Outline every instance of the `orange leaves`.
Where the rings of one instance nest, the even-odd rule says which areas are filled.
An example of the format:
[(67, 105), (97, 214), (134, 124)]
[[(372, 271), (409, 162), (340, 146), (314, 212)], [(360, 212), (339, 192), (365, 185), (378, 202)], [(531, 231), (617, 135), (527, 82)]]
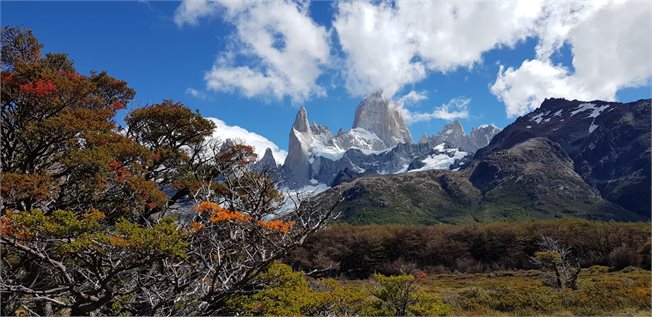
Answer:
[(251, 221), (252, 216), (235, 211), (230, 211), (225, 209), (218, 204), (208, 201), (204, 201), (194, 208), (200, 213), (210, 211), (208, 218), (209, 221), (213, 223), (222, 222), (232, 221), (237, 222), (247, 222)]
[(247, 222), (251, 221), (251, 216), (235, 211), (230, 211), (225, 209), (221, 209), (213, 212), (209, 217), (208, 220), (214, 223), (219, 222), (231, 221), (238, 222)]
[[(236, 211), (231, 211), (224, 208), (216, 203), (208, 201), (204, 201), (195, 207), (195, 210), (199, 213), (209, 212), (208, 221), (215, 223), (227, 222), (244, 223), (253, 223), (253, 218), (251, 215)], [(295, 222), (291, 221), (273, 220), (266, 221), (264, 220), (260, 220), (254, 223), (263, 229), (284, 233), (288, 232), (294, 227)], [(191, 230), (194, 222), (191, 226)]]
[(44, 97), (50, 94), (55, 91), (57, 87), (52, 83), (48, 81), (37, 80), (34, 83), (21, 85), (20, 84), (19, 91), (33, 94), (39, 97)]
[(56, 188), (49, 175), (28, 174), (18, 173), (3, 173), (3, 180), (0, 185), (0, 194), (5, 200), (20, 201), (24, 201), (37, 202), (49, 199), (53, 194)]
[(0, 236), (7, 238), (14, 238), (23, 240), (29, 238), (29, 235), (25, 229), (23, 225), (17, 225), (14, 221), (13, 216), (12, 218), (13, 212), (10, 210), (8, 210), (5, 216), (0, 217)]
[(73, 81), (75, 81), (81, 79), (82, 77), (80, 74), (75, 71), (67, 70), (69, 71), (63, 71), (64, 75), (69, 79)]
[(222, 207), (215, 203), (208, 201), (203, 201), (198, 205), (194, 207), (196, 211), (200, 213), (211, 210), (215, 210), (218, 208), (222, 208)]
[(287, 222), (279, 220), (264, 221), (260, 220), (262, 221), (258, 221), (258, 225), (262, 227), (263, 228), (274, 231), (285, 233), (289, 232), (293, 227), (295, 223), (295, 222), (291, 221), (287, 221)]
[(110, 245), (115, 246), (126, 246), (127, 241), (123, 238), (118, 236), (111, 236), (107, 238), (107, 241)]
[(193, 233), (201, 231), (205, 229), (205, 227), (202, 223), (193, 221), (190, 226), (189, 229), (190, 232)]
[(85, 214), (84, 213), (84, 217), (98, 220), (102, 220), (105, 218), (105, 214), (102, 212), (96, 209), (92, 209), (92, 210)]

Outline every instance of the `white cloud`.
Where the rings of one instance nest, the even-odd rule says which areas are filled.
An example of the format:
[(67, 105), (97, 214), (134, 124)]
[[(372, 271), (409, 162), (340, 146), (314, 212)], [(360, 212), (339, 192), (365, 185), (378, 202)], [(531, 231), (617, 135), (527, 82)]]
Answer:
[(217, 13), (218, 7), (214, 3), (207, 0), (184, 0), (180, 5), (175, 11), (174, 22), (180, 27), (186, 24), (193, 25), (197, 25), (199, 18), (212, 16)]
[[(541, 23), (536, 59), (524, 61), (518, 69), (501, 67), (495, 82), (491, 87), (491, 91), (505, 104), (507, 116), (511, 117), (524, 114), (538, 107), (545, 98), (552, 97), (591, 100), (596, 99), (615, 100), (617, 91), (626, 87), (634, 87), (644, 84), (652, 75), (652, 5), (648, 2), (641, 1), (609, 2), (584, 2), (578, 7), (563, 6), (548, 10), (553, 13), (550, 20)], [(560, 65), (553, 65), (549, 57), (566, 42), (572, 46), (574, 73)]]
[(348, 91), (356, 95), (363, 95), (381, 88), (390, 96), (394, 95), (401, 87), (424, 79), (429, 71), (447, 72), (460, 67), (471, 67), (482, 60), (482, 53), (499, 46), (511, 46), (534, 32), (535, 22), (544, 10), (542, 4), (537, 1), (520, 2), (512, 1), (489, 2), (485, 1), (425, 1), (399, 0), (394, 5), (385, 1), (377, 4), (361, 1), (340, 3), (333, 24), (346, 57), (344, 74)]
[(254, 132), (252, 132), (238, 126), (230, 126), (220, 119), (210, 117), (206, 119), (209, 119), (217, 126), (212, 137), (221, 140), (230, 139), (240, 141), (248, 145), (253, 146), (258, 157), (260, 160), (268, 147), (271, 149), (277, 164), (281, 164), (284, 162), (288, 152), (280, 148), (274, 143), (266, 138)]
[(187, 94), (195, 98), (202, 100), (206, 100), (208, 97), (208, 96), (205, 92), (192, 88), (187, 88), (185, 92)]
[(418, 112), (412, 112), (398, 104), (398, 109), (405, 121), (409, 124), (417, 122), (428, 121), (435, 119), (440, 119), (450, 121), (457, 119), (464, 119), (469, 117), (468, 105), (472, 100), (468, 98), (459, 97), (450, 100), (450, 101), (436, 108), (431, 112), (422, 113)]
[(178, 25), (197, 23), (199, 18), (215, 15), (218, 11), (223, 13), (224, 20), (235, 26), (234, 40), (230, 42), (227, 50), (221, 54), (210, 71), (206, 73), (205, 78), (208, 89), (216, 91), (237, 91), (248, 97), (272, 97), (278, 99), (289, 97), (296, 103), (301, 102), (313, 96), (325, 95), (325, 90), (316, 81), (330, 61), (330, 51), (328, 30), (318, 25), (309, 17), (306, 5), (288, 1), (234, 1), (228, 0), (209, 2), (198, 0), (184, 0), (174, 16)]
[(407, 106), (416, 104), (420, 102), (428, 99), (427, 92), (428, 91), (417, 91), (411, 90), (410, 92), (399, 98), (396, 102), (400, 105)]

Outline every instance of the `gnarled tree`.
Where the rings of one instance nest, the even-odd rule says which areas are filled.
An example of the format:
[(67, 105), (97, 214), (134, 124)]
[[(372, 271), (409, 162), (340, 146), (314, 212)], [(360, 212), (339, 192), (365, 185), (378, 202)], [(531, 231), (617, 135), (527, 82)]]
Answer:
[(38, 314), (90, 314), (199, 315), (220, 313), (227, 297), (248, 289), (258, 273), (332, 219), (332, 208), (321, 208), (319, 202), (304, 203), (291, 212), (279, 213), (283, 199), (269, 175), (254, 172), (248, 167), (256, 158), (250, 146), (210, 140), (215, 125), (181, 104), (168, 100), (128, 112), (124, 128), (115, 124), (115, 115), (131, 101), (135, 93), (126, 83), (101, 72), (92, 72), (87, 76), (77, 73), (72, 62), (63, 54), (41, 54), (42, 47), (30, 31), (7, 26), (2, 33), (2, 85), (0, 126), (2, 134), (0, 245), (2, 256), (0, 287), (3, 315), (13, 315), (18, 308)]

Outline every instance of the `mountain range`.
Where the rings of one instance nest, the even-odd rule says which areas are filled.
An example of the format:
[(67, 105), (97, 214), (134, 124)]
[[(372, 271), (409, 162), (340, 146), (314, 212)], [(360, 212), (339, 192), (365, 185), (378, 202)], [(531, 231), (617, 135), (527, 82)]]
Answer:
[(338, 207), (343, 214), (342, 221), (357, 223), (451, 223), (508, 219), (543, 219), (573, 216), (590, 219), (640, 220), (650, 218), (651, 207), (650, 162), (650, 98), (629, 103), (547, 99), (534, 111), (518, 118), (503, 130), (489, 124), (474, 128), (467, 134), (459, 121), (450, 122), (436, 135), (424, 135), (415, 143), (394, 102), (378, 91), (365, 98), (358, 106), (352, 128), (334, 134), (325, 126), (309, 122), (306, 108), (300, 109), (290, 130), (288, 157), (281, 166), (275, 161), (269, 150), (254, 167), (276, 166), (276, 176), (282, 187), (295, 191), (326, 190), (319, 198), (329, 198), (334, 201), (343, 196), (344, 200)]
[[(546, 99), (538, 109), (521, 117), (491, 138), (486, 146), (481, 147), (472, 143), (462, 144), (458, 141), (458, 148), (470, 151), (476, 149), (475, 156), (457, 170), (430, 170), (399, 174), (366, 176), (344, 182), (321, 194), (321, 198), (335, 198), (342, 195), (344, 200), (338, 207), (343, 213), (343, 221), (358, 223), (452, 223), (507, 219), (542, 219), (572, 216), (590, 219), (640, 220), (650, 218), (650, 99), (629, 103)], [(421, 138), (421, 144), (438, 143), (442, 133), (438, 136)], [(454, 134), (458, 124), (454, 123), (443, 131), (445, 135)]]
[(315, 123), (310, 125), (305, 107), (300, 109), (290, 130), (288, 155), (282, 167), (282, 183), (289, 188), (301, 188), (302, 186), (320, 184), (333, 185), (362, 176), (394, 174), (415, 170), (438, 169), (455, 169), (469, 162), (476, 150), (486, 145), (501, 130), (489, 124), (474, 130), (468, 136), (458, 121), (445, 126), (441, 133), (430, 137), (426, 136), (422, 137), (419, 143), (414, 143), (411, 134), (393, 101), (378, 91), (365, 98), (357, 107), (353, 124), (351, 130), (341, 130), (335, 135), (325, 126)]

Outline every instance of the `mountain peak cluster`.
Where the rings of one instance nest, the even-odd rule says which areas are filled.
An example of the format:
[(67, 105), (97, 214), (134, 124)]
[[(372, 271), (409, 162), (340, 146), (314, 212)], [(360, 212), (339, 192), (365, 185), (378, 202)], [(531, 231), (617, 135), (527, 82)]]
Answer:
[(467, 134), (459, 121), (449, 122), (438, 134), (421, 136), (416, 144), (395, 103), (378, 91), (363, 99), (357, 107), (352, 128), (334, 134), (325, 126), (316, 123), (310, 124), (305, 107), (299, 110), (289, 135), (289, 154), (280, 168), (269, 151), (256, 165), (274, 166), (280, 186), (299, 192), (321, 189), (320, 197), (343, 196), (344, 201), (338, 205), (344, 221), (364, 223), (452, 223), (501, 219), (576, 217), (595, 219), (637, 220), (650, 218), (651, 200), (650, 165), (650, 98), (629, 103), (569, 100), (556, 98), (546, 99), (539, 108), (518, 118), (502, 130), (492, 125), (484, 125), (474, 128)]
[(425, 136), (416, 144), (395, 103), (381, 91), (377, 91), (363, 99), (357, 107), (351, 130), (340, 129), (335, 135), (326, 126), (315, 123), (310, 125), (306, 108), (300, 109), (290, 130), (288, 155), (282, 167), (282, 182), (290, 188), (300, 188), (307, 185), (321, 184), (332, 185), (342, 171), (348, 175), (361, 175), (394, 174), (419, 169), (460, 167), (478, 149), (486, 145), (501, 130), (491, 125), (475, 128), (467, 135), (458, 121), (448, 124), (441, 133), (431, 136)]

